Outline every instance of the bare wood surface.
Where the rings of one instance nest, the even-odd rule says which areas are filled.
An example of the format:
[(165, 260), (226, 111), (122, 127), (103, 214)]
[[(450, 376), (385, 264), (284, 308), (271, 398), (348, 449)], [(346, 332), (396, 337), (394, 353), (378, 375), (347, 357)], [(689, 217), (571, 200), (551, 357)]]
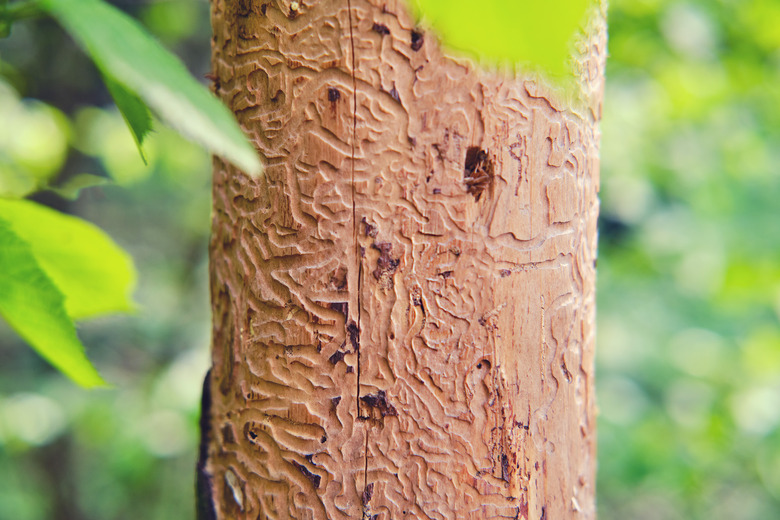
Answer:
[(372, 0), (273, 1), (213, 0), (215, 90), (231, 106), (266, 161), (266, 180), (254, 181), (219, 161), (215, 163), (213, 236), (211, 245), (214, 340), (202, 475), (219, 519), (556, 519), (595, 518), (594, 292), (598, 173), (598, 132), (605, 52), (603, 11), (580, 49), (581, 98), (570, 101), (534, 78), (510, 77), (443, 54), (435, 38), (416, 27), (401, 2)]

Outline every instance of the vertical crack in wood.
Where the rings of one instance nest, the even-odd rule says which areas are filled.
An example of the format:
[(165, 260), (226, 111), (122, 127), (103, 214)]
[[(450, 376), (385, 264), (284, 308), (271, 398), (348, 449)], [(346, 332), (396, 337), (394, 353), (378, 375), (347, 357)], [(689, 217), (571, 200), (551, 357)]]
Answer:
[[(353, 92), (353, 121), (351, 141), (351, 181), (352, 213), (354, 252), (357, 263), (358, 276), (357, 293), (357, 344), (356, 348), (357, 360), (356, 417), (359, 421), (361, 417), (360, 396), (361, 366), (361, 340), (362, 326), (361, 322), (362, 306), (362, 261), (358, 236), (358, 224), (356, 210), (355, 163), (357, 112), (357, 95), (356, 62), (351, 0), (347, 0), (351, 55), (351, 72)], [(367, 487), (369, 431), (366, 424), (365, 437), (364, 468), (364, 476), (363, 489)], [(365, 517), (365, 504), (361, 515)]]
[(356, 348), (357, 352), (357, 389), (356, 396), (357, 414), (360, 415), (360, 335), (360, 319), (361, 315), (360, 302), (361, 297), (360, 288), (361, 283), (360, 276), (360, 269), (361, 263), (358, 236), (358, 225), (356, 215), (355, 184), (355, 154), (357, 103), (355, 68), (355, 52), (352, 15), (351, 0), (347, 0), (349, 30), (350, 36), (351, 72), (353, 92), (352, 100), (353, 104), (351, 146), (351, 159), (350, 163), (351, 175), (352, 220), (354, 252), (357, 264), (358, 274), (357, 301), (358, 299), (357, 312), (358, 339)]

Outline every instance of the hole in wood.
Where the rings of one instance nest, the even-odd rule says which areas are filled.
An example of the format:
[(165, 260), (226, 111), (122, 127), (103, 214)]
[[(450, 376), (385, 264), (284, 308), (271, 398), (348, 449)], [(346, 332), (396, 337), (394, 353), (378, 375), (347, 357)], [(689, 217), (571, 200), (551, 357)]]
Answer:
[(494, 165), (487, 152), (475, 146), (468, 148), (464, 164), (464, 183), (466, 184), (467, 192), (473, 195), (476, 201), (480, 200), (481, 195), (493, 179), (494, 173)]

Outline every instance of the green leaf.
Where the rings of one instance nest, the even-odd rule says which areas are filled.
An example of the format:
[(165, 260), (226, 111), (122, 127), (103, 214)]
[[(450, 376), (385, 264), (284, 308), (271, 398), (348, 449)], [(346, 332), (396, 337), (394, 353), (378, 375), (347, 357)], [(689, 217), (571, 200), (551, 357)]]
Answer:
[(29, 244), (40, 266), (65, 297), (65, 308), (70, 318), (79, 319), (112, 312), (127, 312), (135, 310), (130, 295), (135, 284), (135, 273), (130, 256), (115, 244), (108, 235), (92, 224), (76, 217), (66, 215), (27, 200), (0, 200), (0, 218), (4, 219), (15, 233)]
[(4, 161), (5, 158), (0, 155), (0, 198), (21, 198), (33, 192), (37, 189), (37, 179), (29, 172), (20, 167), (16, 164)]
[(83, 47), (104, 75), (113, 77), (147, 104), (162, 120), (187, 137), (232, 162), (250, 175), (260, 175), (261, 167), (257, 152), (248, 141), (228, 109), (190, 75), (184, 65), (157, 42), (134, 20), (117, 9), (100, 0), (42, 0), (42, 5)]
[(12, 230), (8, 222), (0, 218), (0, 313), (14, 330), (23, 338), (43, 357), (63, 373), (82, 386), (91, 387), (106, 385), (103, 380), (84, 354), (84, 349), (77, 336), (74, 324), (65, 311), (63, 296), (38, 264), (30, 246)]
[(111, 181), (107, 178), (90, 174), (84, 173), (75, 175), (60, 185), (47, 187), (47, 190), (55, 193), (61, 197), (70, 200), (76, 200), (80, 194), (81, 190), (88, 188), (109, 184)]
[(152, 125), (152, 119), (148, 108), (141, 99), (109, 75), (104, 75), (103, 79), (113, 99), (130, 130), (144, 164), (148, 164), (142, 148), (144, 138), (151, 131)]
[(584, 20), (584, 13), (593, 0), (485, 0), (478, 2), (467, 0), (413, 0), (419, 16), (434, 28), (444, 44), (491, 62), (503, 62), (525, 64), (533, 68), (540, 68), (555, 76), (563, 76), (567, 71), (567, 62), (573, 37)]

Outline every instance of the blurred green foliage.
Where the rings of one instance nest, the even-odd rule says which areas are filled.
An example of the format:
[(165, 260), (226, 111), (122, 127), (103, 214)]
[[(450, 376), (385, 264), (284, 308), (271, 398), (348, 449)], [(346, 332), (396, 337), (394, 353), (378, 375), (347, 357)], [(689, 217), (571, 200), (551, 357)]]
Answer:
[(228, 108), (189, 74), (184, 64), (161, 45), (132, 17), (103, 0), (36, 0), (43, 11), (54, 17), (88, 55), (100, 71), (116, 104), (126, 121), (142, 155), (142, 144), (151, 127), (150, 108), (165, 123), (195, 142), (236, 165), (246, 173), (255, 176), (261, 173), (261, 163), (254, 146), (250, 143)]
[(611, 0), (610, 33), (602, 143), (602, 208), (598, 290), (598, 394), (601, 413), (599, 436), (599, 511), (601, 519), (780, 519), (780, 199), (780, 2), (773, 0), (731, 1)]
[[(612, 0), (610, 7), (610, 53), (602, 139), (602, 210), (598, 289), (599, 513), (601, 520), (733, 519), (750, 520), (780, 518), (780, 159), (780, 3), (775, 0)], [(0, 518), (76, 520), (192, 518), (200, 382), (208, 364), (209, 322), (206, 257), (209, 216), (209, 163), (206, 153), (159, 126), (145, 146), (149, 165), (144, 165), (126, 128), (94, 70), (51, 21), (41, 20), (15, 26), (11, 38), (0, 42), (0, 111), (3, 123), (0, 127), (0, 157), (14, 156), (0, 165), (17, 164), (61, 185), (85, 172), (114, 182), (85, 190), (75, 202), (41, 192), (35, 199), (97, 223), (134, 255), (140, 274), (137, 315), (85, 323), (79, 330), (92, 358), (116, 388), (85, 393), (54, 372), (6, 330), (0, 330)], [(208, 6), (205, 0), (173, 0), (121, 4), (178, 53), (199, 78), (209, 70)]]
[[(101, 176), (81, 173), (65, 177), (59, 184), (53, 182), (67, 150), (63, 128), (58, 132), (52, 122), (68, 123), (45, 103), (21, 101), (13, 88), (3, 88), (4, 107), (9, 111), (10, 123), (18, 122), (26, 132), (17, 140), (14, 126), (6, 129), (8, 143), (0, 154), (0, 315), (33, 349), (72, 380), (87, 388), (106, 384), (88, 359), (76, 332), (74, 320), (132, 308), (130, 295), (136, 274), (128, 255), (98, 228), (77, 217), (68, 215), (32, 200), (18, 200), (46, 189), (73, 201), (83, 189), (107, 183)], [(102, 80), (126, 123), (142, 159), (147, 164), (142, 144), (152, 129), (152, 110), (170, 127), (251, 175), (261, 174), (260, 159), (228, 108), (190, 73), (180, 59), (162, 46), (135, 18), (102, 0), (0, 0), (0, 38), (7, 38), (18, 21), (51, 16), (84, 51), (98, 69)], [(56, 137), (52, 153), (48, 153), (46, 137)]]
[[(0, 321), (0, 519), (151, 519), (192, 518), (194, 514), (194, 470), (201, 384), (207, 367), (210, 324), (208, 305), (207, 244), (210, 219), (210, 155), (157, 123), (144, 146), (148, 164), (142, 162), (132, 138), (94, 66), (51, 19), (41, 19), (15, 23), (10, 37), (0, 41), (0, 168), (16, 168), (21, 182), (11, 188), (24, 195), (51, 184), (57, 190), (95, 183), (103, 185), (83, 190), (76, 200), (67, 200), (47, 190), (32, 195), (33, 200), (96, 223), (132, 254), (141, 275), (134, 297), (139, 309), (134, 316), (106, 317), (81, 323), (78, 331), (90, 358), (114, 388), (84, 392), (45, 363)], [(208, 3), (192, 0), (149, 3), (131, 2), (119, 6), (142, 20), (155, 20), (156, 35), (185, 60), (197, 79), (209, 71)], [(182, 31), (179, 16), (183, 12), (190, 13), (190, 25)]]

